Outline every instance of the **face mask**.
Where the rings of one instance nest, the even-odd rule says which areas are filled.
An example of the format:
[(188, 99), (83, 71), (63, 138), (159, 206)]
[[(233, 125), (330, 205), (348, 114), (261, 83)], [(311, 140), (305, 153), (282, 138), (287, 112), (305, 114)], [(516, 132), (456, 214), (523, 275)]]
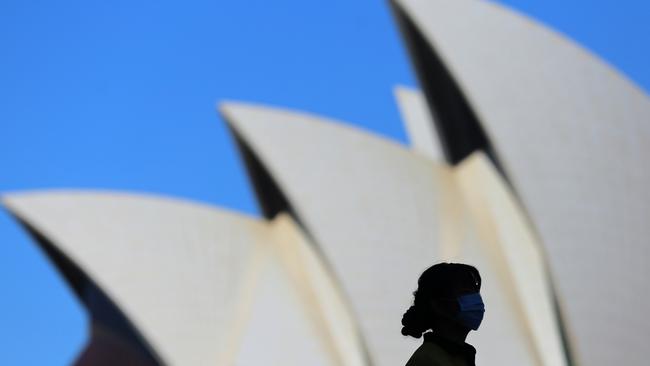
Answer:
[(457, 316), (460, 321), (470, 329), (477, 330), (483, 318), (485, 310), (484, 304), (479, 293), (473, 293), (458, 297), (457, 299), (460, 309), (460, 310)]

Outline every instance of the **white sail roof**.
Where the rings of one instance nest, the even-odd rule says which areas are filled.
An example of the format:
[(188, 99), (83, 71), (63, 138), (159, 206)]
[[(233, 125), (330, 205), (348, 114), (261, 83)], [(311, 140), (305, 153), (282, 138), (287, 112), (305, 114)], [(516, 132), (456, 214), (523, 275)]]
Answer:
[[(516, 314), (523, 309), (518, 303), (520, 294), (516, 291), (502, 262), (494, 261), (493, 257), (502, 254), (481, 235), (461, 192), (460, 180), (477, 177), (470, 174), (476, 169), (469, 165), (469, 174), (456, 174), (448, 167), (393, 143), (342, 125), (338, 122), (283, 110), (241, 104), (227, 103), (222, 106), (222, 112), (242, 140), (251, 147), (281, 188), (298, 216), (322, 250), (350, 299), (367, 340), (371, 359), (377, 366), (404, 363), (413, 351), (413, 343), (401, 340), (399, 319), (410, 304), (412, 287), (423, 270), (441, 260), (463, 260), (478, 264), (487, 287), (482, 291), (495, 308), (489, 308), (486, 323), (477, 337), (477, 346), (489, 350), (481, 354), (480, 360), (486, 364), (498, 364), (504, 361), (514, 364), (534, 364), (538, 358), (534, 343), (538, 341), (528, 329), (530, 324)], [(542, 323), (548, 325), (548, 311)], [(535, 287), (533, 301), (539, 293)], [(477, 182), (468, 182), (472, 188)]]
[(319, 360), (324, 365), (362, 366), (366, 363), (362, 341), (355, 322), (331, 274), (307, 238), (286, 214), (268, 222), (198, 204), (162, 198), (103, 192), (48, 192), (6, 195), (2, 200), (12, 213), (46, 237), (96, 283), (122, 311), (167, 365), (251, 365), (250, 358), (257, 360), (266, 349), (264, 360), (270, 364), (303, 365), (305, 360)]
[(644, 93), (620, 74), (574, 43), (528, 19), (485, 1), (459, 0), (396, 0), (397, 4), (413, 21), (452, 73), (482, 123), (545, 245), (571, 334), (570, 339), (577, 349), (580, 362), (588, 365), (641, 364), (646, 361), (644, 340), (650, 335), (650, 319), (644, 316), (644, 310), (650, 306), (650, 296), (643, 291), (650, 269), (645, 263), (650, 254), (647, 239), (650, 235), (650, 189), (650, 170), (644, 169), (650, 145), (650, 102)]
[(49, 192), (48, 193), (14, 194), (3, 198), (12, 213), (28, 223), (45, 236), (97, 283), (100, 288), (118, 305), (159, 354), (165, 363), (176, 365), (209, 365), (216, 360), (237, 298), (244, 267), (254, 245), (264, 239), (268, 224), (244, 216), (215, 209), (207, 206), (160, 198), (111, 193)]
[(387, 140), (369, 136), (359, 130), (313, 116), (276, 109), (226, 102), (220, 109), (235, 131), (254, 151), (286, 195), (299, 217), (323, 252), (349, 299), (367, 342), (371, 359), (377, 365), (393, 365), (403, 363), (412, 353), (412, 344), (402, 341), (400, 319), (410, 304), (412, 288), (421, 272), (437, 260), (440, 212), (439, 179), (444, 169), (431, 165), (429, 161)]

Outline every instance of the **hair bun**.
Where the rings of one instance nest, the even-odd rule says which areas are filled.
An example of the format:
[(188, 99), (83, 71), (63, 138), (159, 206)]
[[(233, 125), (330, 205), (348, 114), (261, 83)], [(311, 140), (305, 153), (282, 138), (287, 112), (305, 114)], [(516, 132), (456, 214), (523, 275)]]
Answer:
[(420, 338), (425, 331), (430, 328), (429, 323), (426, 318), (425, 314), (422, 313), (419, 308), (413, 305), (404, 313), (401, 322), (403, 326), (401, 330), (402, 335), (407, 336), (411, 336), (416, 338)]

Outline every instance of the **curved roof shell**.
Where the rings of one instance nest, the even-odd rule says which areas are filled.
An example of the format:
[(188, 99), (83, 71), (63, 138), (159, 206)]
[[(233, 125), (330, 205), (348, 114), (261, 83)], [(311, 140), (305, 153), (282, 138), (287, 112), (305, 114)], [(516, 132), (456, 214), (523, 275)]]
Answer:
[[(508, 178), (515, 188), (543, 242), (569, 327), (570, 339), (576, 347), (580, 362), (591, 365), (606, 365), (618, 363), (639, 364), (645, 361), (644, 341), (650, 333), (650, 321), (642, 314), (650, 305), (650, 296), (641, 291), (650, 269), (645, 263), (650, 254), (648, 245), (650, 210), (650, 171), (644, 168), (650, 140), (650, 101), (644, 93), (623, 76), (588, 52), (560, 35), (526, 18), (486, 1), (396, 0), (396, 6), (421, 34), (405, 34), (406, 38), (422, 36), (428, 49), (442, 60), (483, 127)], [(425, 76), (420, 73), (423, 89), (435, 88)], [(428, 60), (420, 59), (415, 61), (425, 68)]]
[[(503, 263), (492, 259), (501, 249), (480, 234), (460, 189), (459, 180), (483, 175), (454, 173), (454, 169), (394, 143), (331, 120), (285, 110), (237, 103), (224, 103), (220, 109), (243, 145), (259, 158), (260, 162), (250, 169), (262, 164), (281, 190), (293, 213), (320, 250), (331, 267), (351, 304), (367, 343), (371, 361), (377, 365), (398, 364), (409, 358), (414, 345), (399, 334), (401, 316), (409, 306), (417, 277), (431, 265), (442, 260), (468, 261), (479, 266), (486, 285), (482, 291), (488, 303), (488, 318), (478, 334), (471, 336), (483, 350), (481, 360), (487, 364), (535, 364), (536, 340), (531, 333), (517, 292)], [(542, 309), (545, 303), (537, 291), (544, 283), (535, 283), (532, 300), (538, 299)], [(539, 315), (546, 326), (553, 321), (551, 311)], [(554, 340), (553, 331), (542, 334)], [(500, 230), (498, 225), (489, 230)]]
[[(293, 220), (285, 214), (269, 222), (204, 205), (166, 198), (109, 192), (58, 191), (6, 195), (2, 202), (39, 240), (59, 268), (90, 312), (93, 332), (89, 345), (78, 361), (105, 364), (107, 353), (118, 353), (128, 361), (142, 363), (141, 354), (147, 355), (149, 364), (194, 365), (233, 364), (251, 357), (262, 357), (269, 362), (285, 362), (298, 365), (317, 360), (323, 364), (358, 366), (365, 364), (365, 355), (358, 330), (339, 289), (310, 242)], [(97, 288), (94, 293), (87, 292), (90, 281)], [(65, 258), (66, 264), (56, 259), (57, 255)]]

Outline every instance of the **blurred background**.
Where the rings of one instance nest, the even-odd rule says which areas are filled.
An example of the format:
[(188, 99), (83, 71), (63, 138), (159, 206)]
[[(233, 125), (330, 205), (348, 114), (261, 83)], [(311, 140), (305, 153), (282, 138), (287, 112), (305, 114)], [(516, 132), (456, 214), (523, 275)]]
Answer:
[[(392, 91), (395, 84), (417, 86), (386, 0), (250, 1), (63, 1), (3, 0), (0, 6), (0, 193), (28, 190), (58, 188), (126, 190), (174, 196), (221, 206), (256, 216), (260, 215), (235, 146), (215, 109), (216, 102), (224, 99), (249, 101), (307, 111), (351, 123), (401, 142), (406, 142)], [(74, 359), (87, 337), (86, 314), (45, 257), (4, 211), (0, 211), (0, 365), (65, 365)], [(545, 0), (506, 0), (498, 2), (513, 8), (567, 35), (617, 68), (647, 92), (650, 88), (650, 50), (648, 46), (650, 3), (636, 0)]]

